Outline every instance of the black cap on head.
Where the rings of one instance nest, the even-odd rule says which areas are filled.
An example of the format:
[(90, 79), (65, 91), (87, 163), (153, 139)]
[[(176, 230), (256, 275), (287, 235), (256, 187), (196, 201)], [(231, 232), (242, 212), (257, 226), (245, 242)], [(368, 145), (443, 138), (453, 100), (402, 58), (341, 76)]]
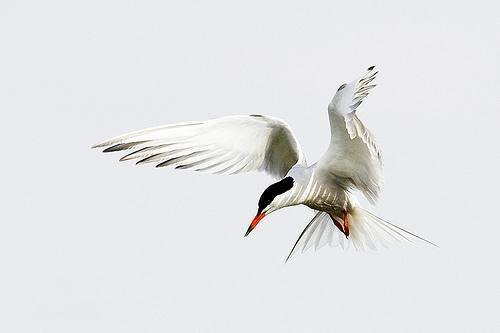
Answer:
[(288, 191), (293, 187), (294, 181), (292, 177), (286, 177), (278, 182), (271, 185), (263, 192), (259, 200), (258, 205), (258, 214), (260, 214), (274, 199), (277, 196)]

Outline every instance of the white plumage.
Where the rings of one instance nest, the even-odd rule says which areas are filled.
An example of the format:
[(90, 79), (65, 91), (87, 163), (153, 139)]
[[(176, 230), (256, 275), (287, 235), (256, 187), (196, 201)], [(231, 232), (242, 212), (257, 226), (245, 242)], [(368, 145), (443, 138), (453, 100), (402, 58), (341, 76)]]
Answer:
[(129, 133), (110, 139), (92, 147), (106, 147), (105, 152), (132, 150), (120, 160), (135, 160), (137, 164), (153, 163), (158, 167), (171, 166), (177, 168), (223, 174), (231, 174), (257, 170), (263, 171), (282, 180), (266, 188), (259, 201), (259, 210), (247, 233), (251, 231), (264, 216), (284, 207), (303, 204), (315, 210), (316, 214), (300, 235), (289, 256), (312, 247), (317, 249), (327, 244), (345, 247), (351, 245), (357, 249), (385, 247), (395, 242), (419, 240), (427, 241), (379, 218), (359, 207), (351, 191), (355, 189), (360, 190), (370, 202), (375, 202), (379, 194), (382, 176), (381, 154), (374, 137), (355, 113), (374, 85), (377, 72), (373, 65), (361, 78), (341, 86), (328, 106), (331, 131), (330, 145), (320, 160), (309, 166), (295, 136), (286, 122), (274, 117), (261, 115), (229, 116), (211, 120), (162, 126)]
[(216, 173), (223, 173), (227, 174), (258, 170), (265, 171), (276, 177), (283, 177), (292, 166), (304, 160), (303, 155), (299, 145), (292, 131), (284, 121), (274, 117), (258, 115), (248, 116), (229, 116), (201, 122), (193, 122), (162, 126), (129, 133), (108, 140), (92, 147), (108, 147), (103, 151), (110, 152), (134, 149), (133, 153), (123, 156), (121, 160), (137, 160), (137, 164), (154, 163), (159, 167), (171, 165), (177, 168), (191, 169)]

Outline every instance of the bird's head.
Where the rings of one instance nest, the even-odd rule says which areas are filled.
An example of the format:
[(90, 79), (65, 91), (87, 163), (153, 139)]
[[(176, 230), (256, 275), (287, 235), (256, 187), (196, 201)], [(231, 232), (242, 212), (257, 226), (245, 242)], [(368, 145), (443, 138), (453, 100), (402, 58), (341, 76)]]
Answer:
[(291, 177), (285, 177), (285, 178), (276, 183), (269, 186), (262, 194), (259, 200), (258, 205), (258, 209), (257, 213), (246, 232), (245, 236), (247, 236), (257, 225), (264, 217), (281, 208), (288, 206), (287, 201), (288, 198), (294, 185), (294, 179)]

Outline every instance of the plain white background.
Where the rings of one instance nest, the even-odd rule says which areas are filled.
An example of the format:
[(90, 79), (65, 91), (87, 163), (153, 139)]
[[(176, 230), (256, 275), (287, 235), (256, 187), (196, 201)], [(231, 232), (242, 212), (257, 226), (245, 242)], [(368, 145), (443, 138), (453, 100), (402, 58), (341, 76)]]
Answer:
[[(0, 3), (0, 97), (2, 149), (0, 247), (0, 332), (500, 332), (499, 307), (499, 154), (500, 26), (498, 1), (339, 2), (331, 1), (10, 1)], [(300, 255), (285, 265), (284, 260), (293, 242), (312, 216), (306, 207), (295, 207), (272, 214), (247, 238), (242, 237), (255, 212), (260, 194), (272, 181), (264, 173), (223, 177), (118, 163), (118, 156), (89, 149), (92, 144), (124, 132), (167, 123), (212, 118), (232, 114), (267, 113), (289, 121), (311, 163), (321, 156), (330, 139), (326, 107), (339, 85), (360, 75), (373, 63), (380, 67), (378, 86), (360, 108), (359, 115), (376, 136), (385, 156), (385, 185), (379, 204), (369, 210), (439, 244), (441, 248), (403, 247), (389, 251), (356, 253), (330, 247)]]

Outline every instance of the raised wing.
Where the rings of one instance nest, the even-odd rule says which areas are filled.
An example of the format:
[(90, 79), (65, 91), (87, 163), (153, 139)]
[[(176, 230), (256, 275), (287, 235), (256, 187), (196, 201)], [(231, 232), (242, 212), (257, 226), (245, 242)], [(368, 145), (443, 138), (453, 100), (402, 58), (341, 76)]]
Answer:
[(107, 147), (103, 152), (109, 152), (133, 150), (119, 160), (137, 160), (136, 164), (156, 163), (156, 167), (172, 166), (178, 169), (190, 169), (220, 174), (231, 174), (256, 170), (263, 170), (276, 177), (284, 177), (290, 168), (298, 162), (302, 162), (304, 158), (298, 142), (290, 128), (284, 121), (274, 117), (258, 115), (248, 116), (229, 116), (206, 121), (175, 124), (146, 129), (125, 134), (108, 140), (92, 147)]
[(349, 186), (353, 186), (358, 189), (373, 203), (378, 197), (382, 175), (381, 153), (376, 145), (375, 138), (356, 115), (356, 110), (370, 91), (375, 86), (372, 82), (378, 73), (373, 65), (364, 76), (359, 79), (341, 86), (336, 93), (328, 107), (331, 129), (331, 141), (327, 151), (318, 164), (320, 170), (340, 180)]

